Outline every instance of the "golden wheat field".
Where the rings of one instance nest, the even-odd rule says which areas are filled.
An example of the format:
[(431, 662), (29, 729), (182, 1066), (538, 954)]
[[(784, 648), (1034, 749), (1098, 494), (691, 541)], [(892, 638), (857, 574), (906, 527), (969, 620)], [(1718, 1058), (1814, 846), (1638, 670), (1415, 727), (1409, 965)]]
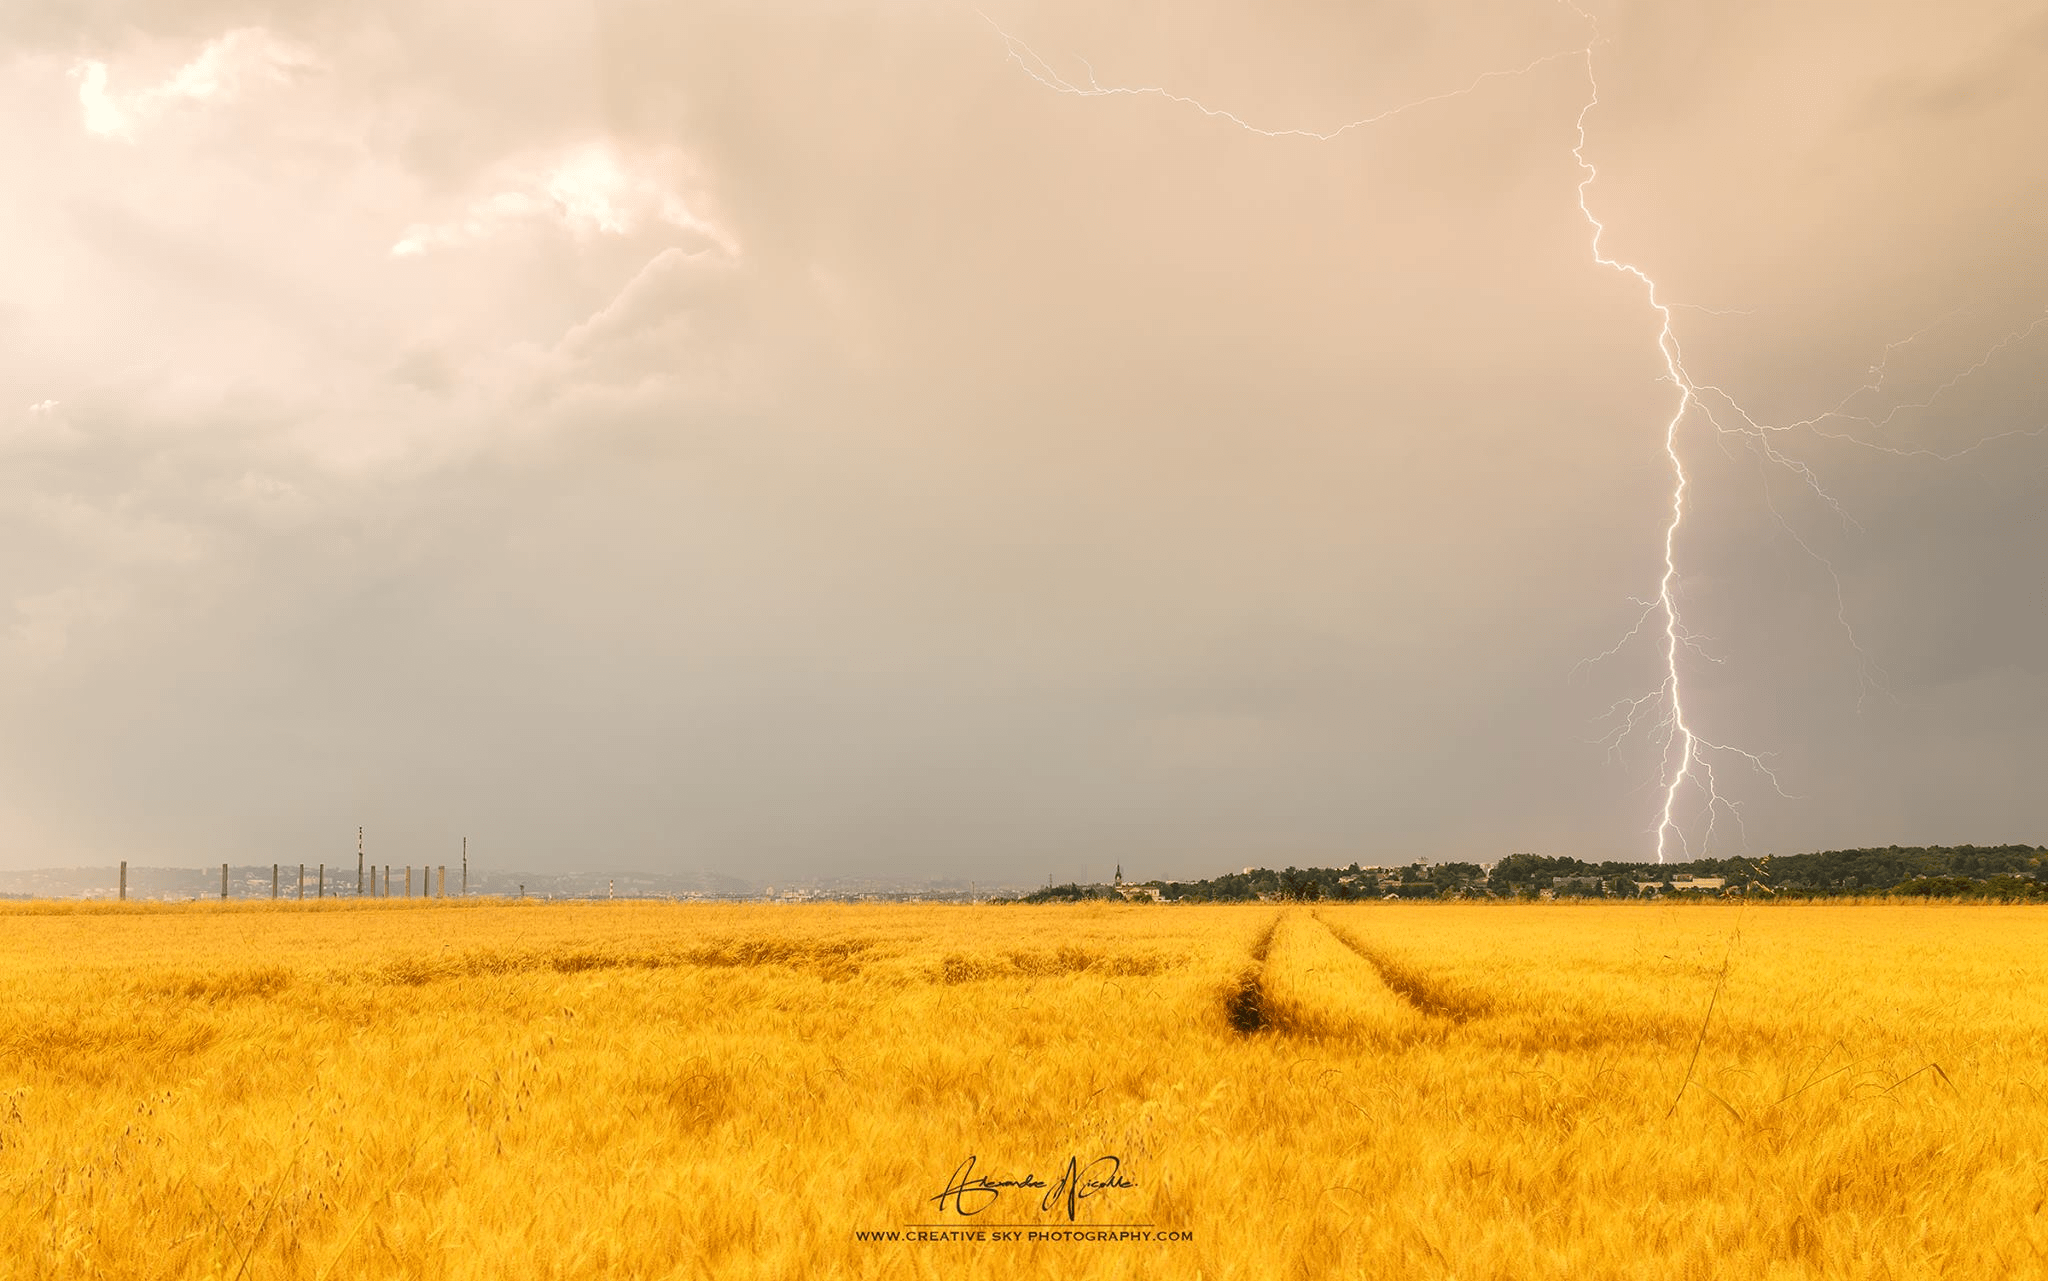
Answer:
[(28, 906), (0, 916), (0, 1253), (8, 1277), (930, 1277), (1914, 1278), (2048, 1275), (2048, 916), (2031, 909), (1933, 906), (696, 906), (387, 901), (368, 905)]

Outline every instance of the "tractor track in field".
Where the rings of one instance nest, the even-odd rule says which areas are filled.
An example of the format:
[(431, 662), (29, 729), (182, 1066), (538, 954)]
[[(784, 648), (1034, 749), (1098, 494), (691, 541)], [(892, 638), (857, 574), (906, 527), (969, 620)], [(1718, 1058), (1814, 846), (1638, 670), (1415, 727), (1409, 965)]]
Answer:
[(1271, 1027), (1265, 1000), (1264, 975), (1268, 955), (1281, 918), (1277, 913), (1254, 942), (1250, 950), (1251, 965), (1241, 973), (1225, 1000), (1225, 1014), (1230, 1027), (1241, 1035), (1249, 1036)]
[(1416, 1011), (1426, 1016), (1448, 1019), (1457, 1025), (1491, 1012), (1492, 1004), (1488, 999), (1431, 976), (1377, 948), (1370, 946), (1347, 929), (1330, 923), (1317, 914), (1311, 915), (1341, 944), (1368, 964), (1390, 991)]

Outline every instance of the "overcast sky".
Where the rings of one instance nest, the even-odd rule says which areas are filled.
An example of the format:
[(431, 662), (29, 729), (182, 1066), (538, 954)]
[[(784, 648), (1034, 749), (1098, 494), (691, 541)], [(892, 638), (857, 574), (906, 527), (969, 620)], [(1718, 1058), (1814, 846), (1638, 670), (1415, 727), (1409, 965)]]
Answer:
[[(1663, 648), (1655, 600), (1672, 500), (1664, 424), (1678, 402), (1639, 279), (1598, 263), (1580, 204), (1575, 125), (1594, 90), (1594, 26), (1568, 4), (243, 2), (16, 0), (0, 9), (0, 864), (345, 860), (359, 823), (381, 861), (452, 857), (529, 868), (709, 869), (753, 878), (898, 872), (1033, 881), (1195, 875), (1253, 865), (1489, 859), (1509, 852), (1652, 858), (1673, 757), (1655, 734), (1666, 703), (1652, 696), (1629, 737), (1609, 742), (1616, 701), (1659, 694)], [(1788, 797), (1733, 753), (1705, 753), (1731, 800), (1709, 835), (1702, 795), (1682, 787), (1668, 839), (1717, 853), (2048, 839), (2048, 20), (2039, 0), (1595, 6), (1598, 104), (1583, 115), (1602, 250), (1651, 277), (1694, 383), (1719, 388), (1675, 436), (1691, 476), (1673, 597), (1688, 635), (1679, 671), (1687, 722), (1705, 740), (1765, 756)]]

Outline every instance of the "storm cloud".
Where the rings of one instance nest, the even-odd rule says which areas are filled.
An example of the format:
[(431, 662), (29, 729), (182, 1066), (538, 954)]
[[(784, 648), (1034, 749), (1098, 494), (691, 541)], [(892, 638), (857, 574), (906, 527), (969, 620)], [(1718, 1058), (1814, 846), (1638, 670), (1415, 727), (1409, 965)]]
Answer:
[[(363, 824), (394, 862), (469, 839), (500, 866), (695, 868), (738, 874), (1200, 875), (1245, 865), (1491, 858), (1519, 849), (1585, 857), (1646, 857), (1659, 804), (1659, 759), (1601, 714), (1657, 686), (1662, 654), (1648, 635), (1621, 642), (1661, 575), (1674, 390), (1641, 284), (1594, 261), (1576, 161), (1588, 19), (1568, 5), (12, 4), (0, 20), (0, 861), (19, 866), (342, 858)], [(1768, 756), (1787, 797), (1745, 770), (1720, 781), (1744, 806), (1714, 851), (2039, 839), (2048, 825), (2048, 48), (2037, 7), (1625, 4), (1596, 10), (1598, 103), (1583, 114), (1603, 250), (1657, 280), (1695, 382), (1722, 388), (1765, 423), (1782, 466), (1698, 413), (1680, 425), (1691, 476), (1679, 602), (1698, 646), (1685, 651), (1688, 710), (1701, 734)]]

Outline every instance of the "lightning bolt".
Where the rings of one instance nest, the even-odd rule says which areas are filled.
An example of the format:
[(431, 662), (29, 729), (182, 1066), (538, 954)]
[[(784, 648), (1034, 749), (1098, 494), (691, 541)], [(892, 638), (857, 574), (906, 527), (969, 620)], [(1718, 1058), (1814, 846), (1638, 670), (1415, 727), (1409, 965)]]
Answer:
[(1678, 443), (1679, 429), (1700, 396), (1686, 371), (1682, 351), (1673, 327), (1672, 306), (1660, 300), (1657, 282), (1638, 266), (1609, 256), (1600, 247), (1606, 228), (1587, 203), (1587, 192), (1597, 179), (1597, 169), (1584, 155), (1588, 144), (1586, 120), (1600, 102), (1594, 55), (1599, 39), (1597, 20), (1566, 0), (1588, 25), (1588, 43), (1580, 50), (1590, 92), (1576, 117), (1573, 159), (1583, 174), (1575, 189), (1579, 210), (1592, 229), (1591, 250), (1595, 263), (1631, 278), (1642, 287), (1649, 307), (1658, 318), (1657, 344), (1667, 379), (1677, 390), (1677, 401), (1662, 428), (1663, 447), (1672, 475), (1670, 512), (1662, 537), (1662, 569), (1656, 597), (1630, 634), (1635, 635), (1654, 616), (1662, 620), (1664, 679), (1657, 691), (1631, 703), (1623, 734), (1633, 727), (1636, 713), (1648, 703), (1660, 702), (1665, 710), (1659, 725), (1664, 733), (1661, 809), (1655, 829), (1656, 859), (1663, 864), (1674, 841), (1685, 852), (1685, 834), (1675, 814), (1680, 797), (1690, 781), (1703, 792), (1710, 840), (1716, 815), (1725, 810), (1740, 819), (1736, 805), (1721, 794), (1708, 752), (1720, 752), (1741, 757), (1765, 777), (1780, 795), (1786, 795), (1763, 755), (1702, 739), (1687, 718), (1679, 651), (1693, 643), (1681, 619), (1676, 596), (1679, 577), (1677, 545), (1684, 524), (1690, 479)]
[(1474, 77), (1468, 83), (1393, 106), (1322, 131), (1293, 128), (1269, 129), (1254, 125), (1230, 111), (1214, 107), (1159, 86), (1105, 86), (1098, 81), (1092, 65), (1082, 59), (1086, 83), (1071, 81), (1056, 71), (1047, 60), (982, 12), (976, 12), (1004, 42), (1007, 56), (1032, 79), (1057, 93), (1086, 98), (1125, 97), (1155, 97), (1195, 110), (1209, 118), (1223, 120), (1247, 132), (1270, 139), (1297, 138), (1326, 143), (1351, 132), (1378, 124), (1417, 109), (1470, 95), (1492, 81), (1524, 77), (1550, 63), (1577, 56), (1579, 49), (1564, 49), (1538, 57), (1518, 67), (1489, 70)]
[(1594, 55), (1602, 42), (1597, 19), (1573, 0), (1557, 0), (1585, 24), (1585, 44), (1543, 55), (1519, 66), (1486, 71), (1464, 84), (1323, 129), (1269, 128), (1164, 87), (1104, 85), (1084, 59), (1085, 78), (1071, 80), (1029, 46), (980, 13), (1002, 41), (1008, 58), (1035, 82), (1057, 93), (1086, 98), (1155, 97), (1265, 138), (1327, 142), (1430, 105), (1473, 94), (1492, 81), (1525, 77), (1553, 63), (1573, 58), (1582, 64), (1588, 92), (1574, 120), (1577, 206), (1591, 230), (1591, 261), (1638, 284), (1656, 324), (1656, 347), (1676, 399), (1660, 431), (1671, 478), (1669, 513), (1662, 530), (1662, 570), (1654, 597), (1632, 601), (1642, 610), (1635, 623), (1614, 647), (1581, 663), (1580, 669), (1615, 656), (1646, 632), (1660, 639), (1662, 681), (1647, 693), (1614, 702), (1604, 718), (1615, 726), (1601, 739), (1613, 758), (1638, 731), (1661, 738), (1654, 841), (1657, 863), (1692, 851), (1678, 810), (1685, 796), (1696, 794), (1705, 825), (1700, 848), (1708, 848), (1723, 817), (1742, 829), (1741, 805), (1721, 791), (1714, 760), (1738, 762), (1790, 800), (1767, 755), (1703, 737), (1689, 718), (1681, 661), (1682, 650), (1719, 663), (1684, 621), (1679, 605), (1679, 547), (1692, 481), (1680, 448), (1680, 430), (1695, 413), (1725, 442), (1736, 441), (1756, 454), (1763, 470), (1765, 502), (1775, 522), (1833, 583), (1837, 619), (1858, 665), (1859, 701), (1883, 685), (1882, 672), (1857, 640), (1837, 568), (1784, 516), (1769, 488), (1769, 467), (1786, 471), (1848, 528), (1860, 528), (1809, 463), (1778, 444), (1798, 433), (1902, 458), (1950, 462), (1999, 441), (2048, 434), (2048, 424), (1993, 433), (1955, 450), (1895, 446), (1878, 439), (1902, 416), (1922, 411), (2048, 325), (2048, 307), (2029, 324), (2010, 333), (1919, 401), (1897, 401), (1881, 414), (1855, 408), (1864, 398), (1884, 396), (1893, 355), (1955, 318), (1954, 312), (1885, 347), (1864, 381), (1819, 415), (1782, 423), (1765, 423), (1719, 384), (1695, 381), (1688, 370), (1672, 313), (1680, 308), (1715, 316), (1747, 316), (1751, 309), (1717, 308), (1663, 299), (1656, 281), (1640, 266), (1609, 256), (1601, 247), (1607, 229), (1587, 201), (1598, 172), (1587, 156), (1587, 119), (1601, 103)]
[[(1576, 188), (1579, 211), (1592, 229), (1591, 250), (1594, 263), (1636, 280), (1658, 320), (1657, 348), (1678, 399), (1661, 432), (1672, 478), (1670, 514), (1663, 533), (1663, 570), (1656, 595), (1621, 642), (1592, 661), (1612, 657), (1656, 617), (1663, 636), (1663, 684), (1649, 694), (1614, 705), (1621, 725), (1608, 739), (1611, 753), (1634, 730), (1645, 706), (1663, 706), (1662, 801), (1655, 828), (1656, 862), (1665, 863), (1672, 847), (1691, 853), (1676, 811), (1689, 783), (1699, 791), (1707, 822), (1701, 848), (1710, 846), (1717, 817), (1725, 812), (1740, 825), (1740, 807), (1721, 792), (1709, 753), (1740, 758), (1779, 795), (1790, 798), (1765, 755), (1702, 738), (1688, 721), (1679, 656), (1681, 648), (1698, 648), (1681, 619), (1675, 589), (1679, 579), (1677, 545), (1684, 522), (1690, 479), (1678, 443), (1679, 428), (1695, 409), (1721, 437), (1740, 437), (1766, 462), (1793, 474), (1836, 516), (1851, 527), (1856, 523), (1806, 462), (1779, 449), (1772, 438), (1799, 431), (1897, 456), (1952, 461), (1999, 440), (2042, 435), (2048, 425), (1995, 433), (1954, 451), (1890, 447), (1849, 430), (1829, 430), (1833, 424), (1858, 424), (1878, 434), (1902, 414), (1927, 409), (1961, 382), (1983, 371), (2000, 355), (2048, 325), (2048, 312), (1994, 344), (1978, 360), (1937, 386), (1924, 400), (1898, 402), (1882, 418), (1851, 412), (1850, 406), (1866, 393), (1883, 393), (1893, 352), (1920, 340), (1955, 313), (1887, 346), (1868, 380), (1822, 414), (1784, 424), (1765, 424), (1719, 385), (1696, 383), (1688, 372), (1673, 324), (1673, 304), (1660, 299), (1657, 282), (1638, 266), (1607, 256), (1600, 247), (1606, 228), (1587, 203), (1587, 192), (1598, 176), (1587, 156), (1587, 119), (1600, 102), (1594, 55), (1600, 41), (1597, 19), (1570, 0), (1560, 0), (1587, 23), (1588, 41), (1581, 51), (1589, 93), (1576, 118), (1573, 158), (1583, 175)], [(1873, 688), (1883, 689), (1883, 673), (1857, 639), (1835, 564), (1794, 528), (1771, 497), (1766, 471), (1763, 496), (1775, 522), (1827, 576), (1833, 588), (1837, 621), (1857, 661), (1859, 710)], [(1709, 314), (1730, 314), (1729, 310), (1698, 307)]]

